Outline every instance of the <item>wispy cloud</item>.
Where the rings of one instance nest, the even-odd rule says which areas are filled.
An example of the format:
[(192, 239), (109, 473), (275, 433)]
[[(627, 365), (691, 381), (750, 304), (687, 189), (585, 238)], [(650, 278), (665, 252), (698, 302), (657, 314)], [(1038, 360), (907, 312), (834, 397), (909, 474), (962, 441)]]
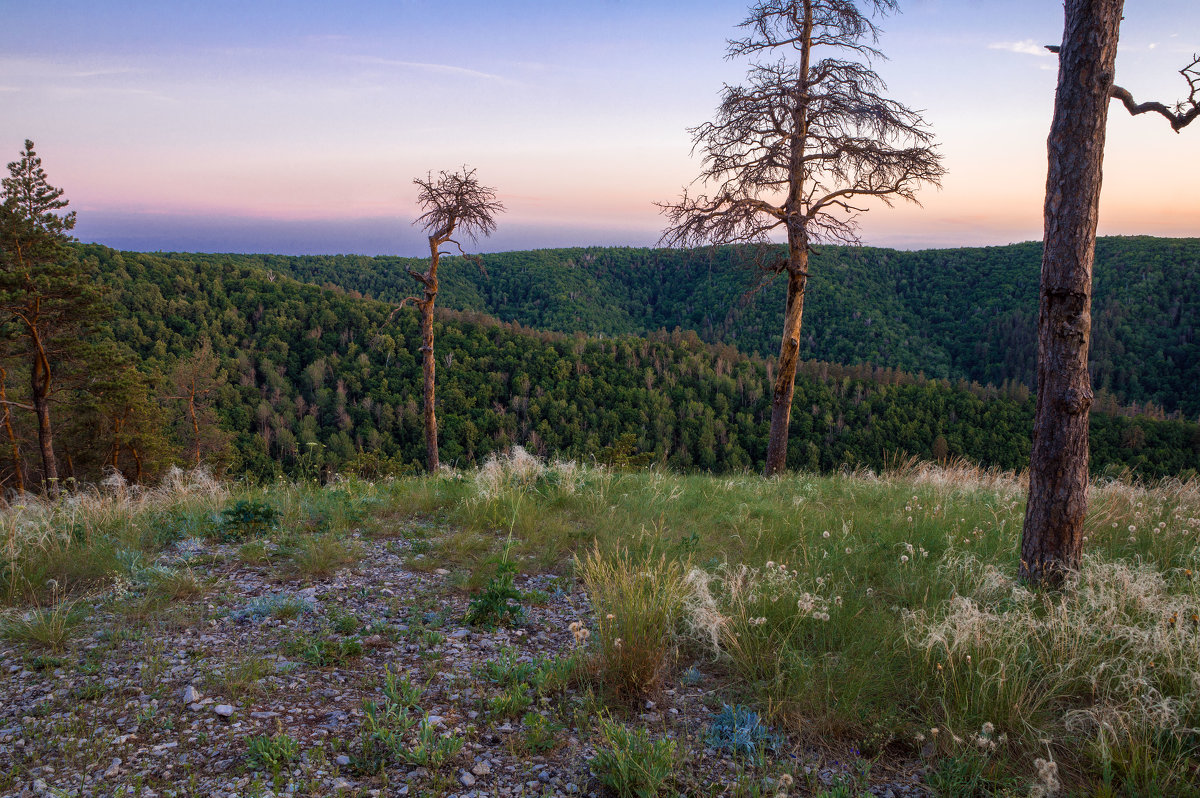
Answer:
[(357, 56), (352, 59), (359, 63), (405, 69), (411, 69), (470, 78), (508, 83), (513, 81), (502, 76), (452, 65), (389, 59), (367, 56)]
[(78, 80), (94, 78), (143, 74), (146, 70), (123, 66), (113, 66), (80, 64), (72, 65), (49, 59), (21, 57), (0, 57), (0, 73), (8, 76), (31, 77), (61, 80)]
[(1040, 57), (1052, 55), (1045, 48), (1044, 44), (1040, 44), (1031, 38), (1014, 42), (1000, 42), (989, 44), (987, 49), (1001, 50), (1018, 54), (1035, 56)]

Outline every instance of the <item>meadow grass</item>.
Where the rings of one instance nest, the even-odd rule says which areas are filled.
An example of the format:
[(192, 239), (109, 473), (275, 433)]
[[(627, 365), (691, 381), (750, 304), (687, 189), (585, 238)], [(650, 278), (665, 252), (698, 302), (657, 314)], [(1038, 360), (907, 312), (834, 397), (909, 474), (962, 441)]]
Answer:
[[(482, 587), (502, 553), (522, 572), (578, 576), (587, 588), (593, 613), (576, 627), (582, 666), (621, 702), (652, 693), (676, 668), (696, 664), (719, 681), (724, 701), (748, 705), (796, 739), (843, 744), (869, 757), (886, 753), (929, 757), (931, 784), (985, 794), (1053, 776), (1080, 794), (1187, 795), (1200, 790), (1200, 598), (1199, 589), (1200, 482), (1167, 480), (1150, 486), (1110, 478), (1093, 484), (1083, 568), (1062, 591), (1032, 592), (1015, 579), (1026, 486), (1020, 477), (958, 463), (936, 466), (908, 461), (885, 473), (793, 474), (768, 481), (754, 475), (713, 476), (614, 470), (540, 461), (518, 450), (474, 470), (377, 482), (196, 488), (186, 482), (142, 493), (96, 492), (50, 505), (33, 502), (0, 513), (8, 544), (1, 586), (10, 604), (28, 603), (54, 578), (68, 591), (94, 588), (127, 570), (130, 550), (151, 556), (181, 536), (199, 536), (235, 498), (268, 503), (281, 514), (276, 535), (286, 554), (310, 545), (314, 574), (353, 554), (342, 547), (349, 533), (421, 543), (423, 567), (463, 569), (468, 590)], [(185, 593), (192, 589), (183, 575), (174, 584)]]

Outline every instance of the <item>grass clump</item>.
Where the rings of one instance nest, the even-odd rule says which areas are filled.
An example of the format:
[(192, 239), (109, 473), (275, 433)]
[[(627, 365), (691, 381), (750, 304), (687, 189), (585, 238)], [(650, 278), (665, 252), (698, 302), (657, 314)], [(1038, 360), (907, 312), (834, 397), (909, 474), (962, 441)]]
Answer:
[(601, 739), (596, 756), (591, 759), (589, 765), (593, 776), (617, 798), (649, 798), (669, 794), (675, 763), (676, 741), (668, 739), (652, 740), (647, 730), (642, 728), (631, 730), (602, 715), (598, 722), (598, 732)]
[(361, 641), (357, 638), (353, 637), (337, 640), (330, 638), (320, 638), (299, 646), (298, 654), (303, 661), (315, 667), (332, 667), (341, 666), (362, 656), (363, 648)]
[(361, 546), (355, 541), (338, 537), (334, 534), (303, 535), (288, 547), (290, 570), (298, 575), (310, 578), (322, 578), (336, 573), (340, 568), (357, 562), (361, 556)]
[(578, 571), (584, 582), (594, 609), (596, 634), (591, 637), (598, 676), (606, 689), (617, 701), (632, 702), (657, 693), (669, 668), (674, 662), (688, 589), (683, 563), (650, 555), (635, 559), (626, 550), (608, 558), (595, 548), (578, 562)]
[(222, 664), (206, 675), (205, 682), (207, 688), (211, 691), (226, 695), (235, 701), (247, 695), (256, 695), (264, 691), (264, 680), (275, 672), (272, 662), (259, 655), (253, 654), (246, 654)]
[[(1003, 573), (964, 555), (947, 560), (946, 566), (973, 576), (973, 589), (932, 610), (906, 614), (906, 641), (922, 655), (927, 689), (938, 696), (946, 713), (942, 723), (952, 731), (984, 725), (1031, 750), (1044, 738), (1078, 743), (1097, 769), (1139, 792), (1179, 793), (1193, 783), (1199, 740), (1181, 730), (1200, 721), (1200, 680), (1197, 676), (1200, 648), (1200, 599), (1194, 588), (1172, 589), (1169, 577), (1149, 565), (1107, 561), (1094, 555), (1085, 556), (1081, 569), (1059, 593), (1033, 593)], [(940, 743), (956, 756), (959, 749), (943, 735)], [(1064, 744), (1058, 753), (1066, 760), (1073, 754)], [(1076, 706), (1063, 708), (1064, 700), (1075, 698)]]
[(45, 649), (56, 653), (64, 650), (73, 632), (84, 620), (85, 614), (74, 601), (63, 600), (50, 607), (43, 608), (38, 607), (6, 619), (0, 619), (0, 637), (13, 643), (33, 648)]

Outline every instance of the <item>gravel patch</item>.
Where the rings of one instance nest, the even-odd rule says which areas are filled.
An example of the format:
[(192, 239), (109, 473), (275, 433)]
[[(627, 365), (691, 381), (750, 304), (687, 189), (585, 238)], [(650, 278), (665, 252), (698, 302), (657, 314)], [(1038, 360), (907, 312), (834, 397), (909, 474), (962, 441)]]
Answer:
[[(452, 587), (453, 572), (409, 570), (407, 542), (362, 539), (362, 560), (324, 579), (281, 581), (276, 568), (240, 564), (233, 547), (187, 540), (164, 555), (159, 564), (173, 566), (185, 559), (219, 580), (202, 596), (179, 601), (151, 619), (134, 620), (121, 611), (126, 600), (111, 594), (95, 597), (91, 615), (67, 650), (58, 656), (6, 646), (0, 657), (0, 795), (141, 796), (456, 796), (466, 798), (603, 795), (588, 768), (599, 741), (590, 732), (598, 703), (577, 685), (543, 697), (529, 689), (529, 707), (507, 716), (497, 713), (494, 700), (506, 688), (485, 676), (488, 662), (530, 667), (574, 653), (575, 639), (567, 625), (588, 617), (588, 603), (578, 586), (550, 576), (520, 576), (516, 587), (547, 597), (516, 628), (487, 630), (462, 626), (468, 598)], [(656, 700), (614, 717), (679, 742), (678, 786), (686, 795), (731, 795), (736, 784), (758, 784), (763, 795), (775, 795), (778, 774), (790, 771), (801, 783), (833, 785), (848, 778), (848, 769), (805, 749), (785, 746), (762, 762), (739, 761), (705, 744), (705, 728), (720, 699), (693, 669), (687, 684), (671, 684)], [(389, 762), (380, 774), (363, 768), (361, 742), (369, 702), (382, 703), (388, 673), (420, 689), (410, 717), (430, 723), (439, 738), (461, 739), (462, 748), (437, 768)], [(920, 761), (878, 764), (869, 793), (894, 798), (923, 795)], [(250, 756), (255, 738), (293, 739), (297, 753), (273, 769)]]

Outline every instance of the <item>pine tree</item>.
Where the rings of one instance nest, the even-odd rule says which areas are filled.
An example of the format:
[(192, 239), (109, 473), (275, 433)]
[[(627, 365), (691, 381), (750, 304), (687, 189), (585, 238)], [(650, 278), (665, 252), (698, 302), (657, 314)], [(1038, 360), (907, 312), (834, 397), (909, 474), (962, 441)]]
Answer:
[(9, 403), (36, 414), (44, 490), (55, 497), (60, 490), (51, 418), (51, 401), (60, 386), (56, 378), (61, 366), (72, 361), (86, 360), (93, 326), (103, 313), (99, 291), (91, 277), (89, 267), (77, 259), (68, 245), (75, 222), (75, 212), (59, 214), (68, 204), (62, 189), (51, 186), (32, 142), (27, 139), (19, 160), (8, 164), (9, 177), (3, 179), (0, 195), (0, 306), (9, 353), (29, 363), (30, 403)]

